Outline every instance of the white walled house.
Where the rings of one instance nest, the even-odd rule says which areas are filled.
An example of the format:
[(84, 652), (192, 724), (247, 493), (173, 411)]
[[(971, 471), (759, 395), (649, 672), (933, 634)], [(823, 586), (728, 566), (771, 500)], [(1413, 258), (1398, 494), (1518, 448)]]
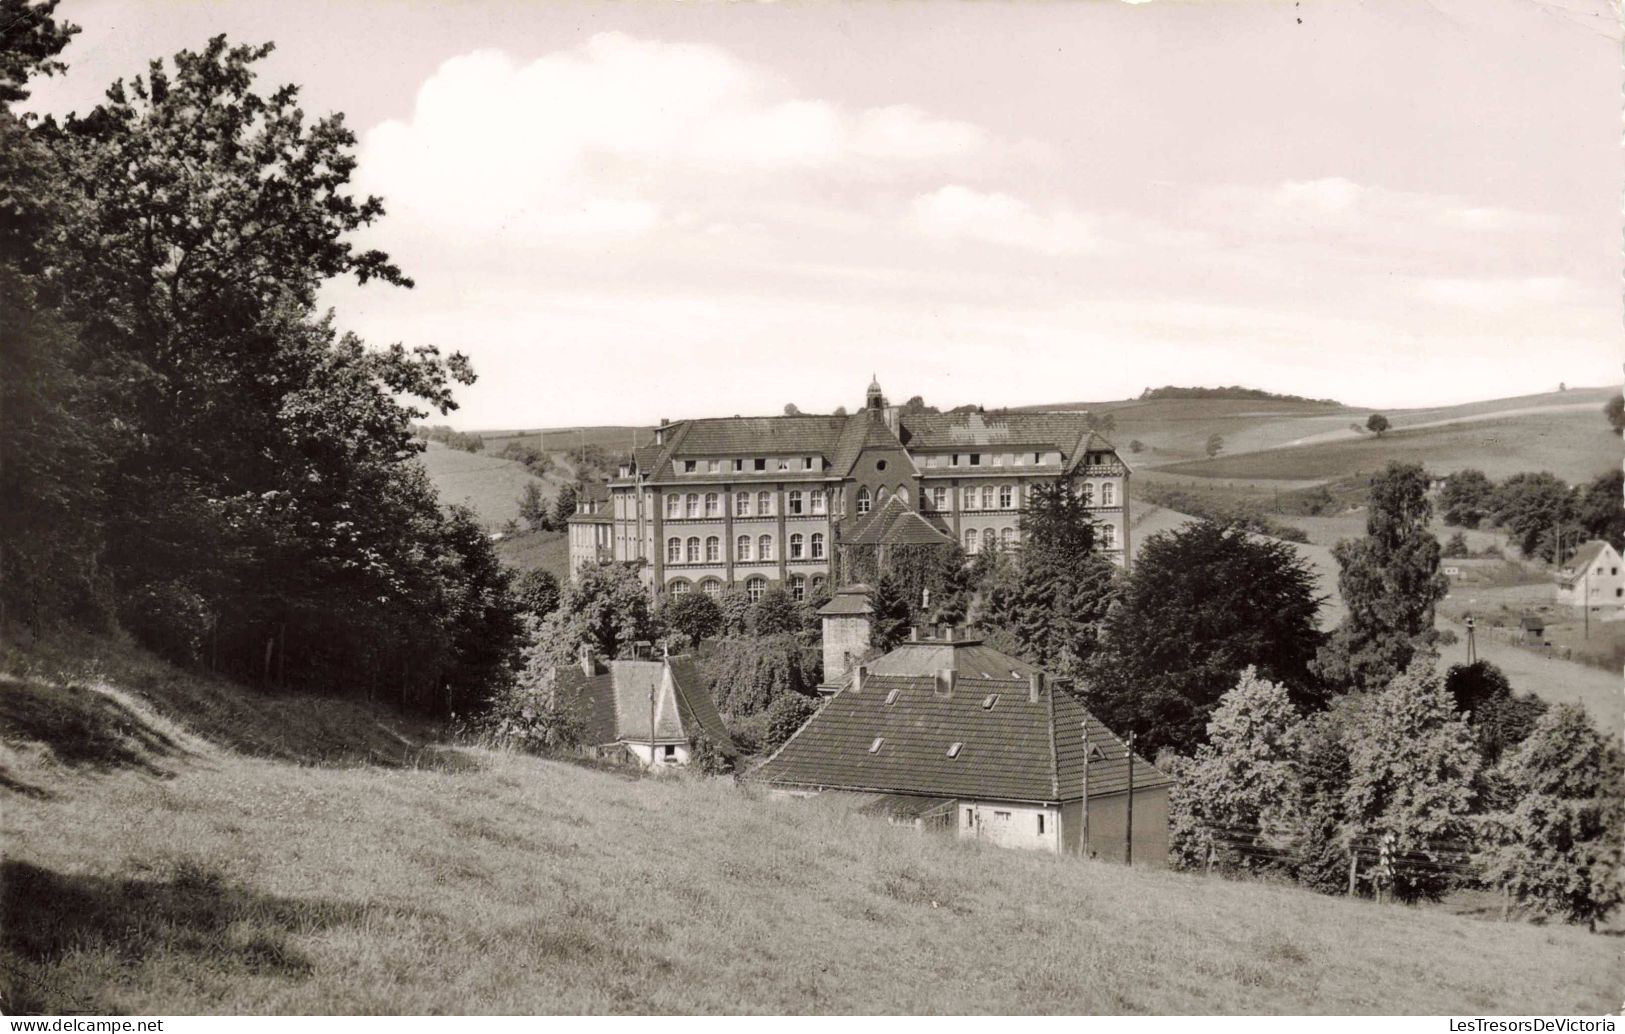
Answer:
[(698, 672), (687, 657), (601, 661), (584, 649), (579, 664), (558, 673), (557, 693), (573, 708), (584, 729), (584, 746), (600, 757), (628, 758), (646, 767), (687, 765), (691, 759), (696, 739), (703, 735), (728, 756), (738, 753)]
[(1625, 581), (1620, 554), (1606, 541), (1594, 540), (1583, 544), (1558, 571), (1556, 577), (1556, 603), (1570, 607), (1615, 608), (1625, 607)]
[[(1134, 864), (1167, 865), (1169, 778), (1143, 759), (1132, 756), (1126, 744), (1087, 712), (1069, 686), (1012, 657), (946, 629), (944, 638), (919, 637), (841, 677), (830, 700), (750, 777), (776, 793), (798, 796), (832, 791), (872, 795), (868, 808), (914, 824), (950, 827), (958, 837), (1010, 847), (1124, 860), (1131, 828)], [(1129, 805), (1132, 772), (1132, 827)]]

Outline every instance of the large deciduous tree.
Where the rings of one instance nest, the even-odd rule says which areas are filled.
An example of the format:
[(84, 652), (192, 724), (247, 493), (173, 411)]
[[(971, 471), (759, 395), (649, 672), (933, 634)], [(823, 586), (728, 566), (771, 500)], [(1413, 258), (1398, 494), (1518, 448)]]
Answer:
[(1395, 462), (1371, 480), (1365, 538), (1339, 542), (1333, 552), (1340, 566), (1339, 589), (1349, 614), (1322, 648), (1315, 664), (1318, 674), (1333, 685), (1372, 689), (1386, 684), (1435, 641), (1434, 618), (1436, 604), (1448, 590), (1448, 582), (1439, 572), (1441, 547), (1428, 528), (1432, 508), (1427, 496), (1428, 479), (1420, 466)]
[(1574, 499), (1567, 485), (1549, 472), (1529, 473), (1515, 474), (1501, 484), (1495, 493), (1492, 515), (1526, 556), (1561, 561), (1556, 551), (1559, 538), (1564, 539), (1565, 553), (1571, 551), (1575, 541)]
[(1523, 743), (1506, 758), (1498, 773), (1505, 780), (1500, 807), (1480, 824), (1484, 845), (1479, 857), (1485, 881), (1540, 912), (1592, 926), (1621, 902), (1620, 868), (1622, 831), (1625, 827), (1625, 792), (1619, 751), (1600, 735), (1583, 709), (1573, 704), (1558, 704), (1542, 716)]
[(1167, 746), (1189, 753), (1202, 741), (1215, 708), (1246, 668), (1255, 667), (1261, 677), (1284, 684), (1298, 707), (1316, 707), (1322, 699), (1320, 684), (1309, 668), (1323, 637), (1315, 625), (1320, 602), (1311, 570), (1288, 544), (1253, 535), (1236, 526), (1200, 520), (1178, 530), (1147, 538), (1117, 602), (1104, 622), (1106, 648), (1087, 669), (1090, 707), (1115, 730), (1136, 732), (1149, 749)]
[(1446, 477), (1439, 499), (1441, 514), (1446, 524), (1468, 528), (1477, 528), (1492, 509), (1495, 491), (1495, 486), (1483, 472), (1475, 469), (1466, 469), (1452, 473)]

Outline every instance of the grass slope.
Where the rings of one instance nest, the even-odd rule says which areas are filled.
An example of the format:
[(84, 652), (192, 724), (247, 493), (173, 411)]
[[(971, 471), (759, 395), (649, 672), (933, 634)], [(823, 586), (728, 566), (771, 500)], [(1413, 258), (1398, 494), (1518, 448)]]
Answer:
[(496, 544), (497, 556), (508, 566), (519, 571), (538, 569), (550, 572), (562, 585), (569, 580), (569, 550), (568, 533), (563, 531), (552, 532), (536, 530), (526, 530), (504, 536)]
[[(1617, 1005), (1617, 942), (1572, 928), (1538, 928), (1319, 896), (1298, 889), (1142, 871), (917, 836), (821, 801), (769, 802), (718, 781), (630, 780), (569, 765), (481, 751), (426, 755), (425, 767), (311, 765), (288, 758), (246, 756), (179, 722), (177, 702), (252, 694), (182, 674), (160, 677), (150, 663), (106, 646), (95, 670), (70, 679), (53, 674), (64, 652), (7, 651), (7, 696), (53, 715), (47, 723), (0, 712), (8, 780), (4, 797), (3, 975), (6, 1012), (267, 1013), (1081, 1012), (1594, 1013)], [(311, 719), (371, 737), (377, 716), (354, 704), (336, 711), (310, 701)], [(293, 716), (247, 701), (238, 722), (283, 724)]]
[(509, 520), (518, 520), (518, 501), (526, 483), (537, 482), (550, 505), (560, 487), (568, 478), (567, 473), (550, 471), (545, 478), (536, 478), (521, 464), (484, 453), (471, 453), (430, 442), (420, 459), (444, 504), (461, 504), (469, 506), (487, 528), (499, 528)]

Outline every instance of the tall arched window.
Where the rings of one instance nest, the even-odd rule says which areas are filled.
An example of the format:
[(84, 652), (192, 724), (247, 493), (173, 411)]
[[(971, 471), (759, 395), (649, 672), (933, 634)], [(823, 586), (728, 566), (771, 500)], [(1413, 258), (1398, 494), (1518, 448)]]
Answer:
[(899, 486), (897, 491), (898, 497), (905, 505), (909, 503), (910, 499), (910, 494), (909, 489), (905, 486)]
[(735, 494), (734, 499), (734, 516), (748, 516), (750, 513), (750, 492), (740, 491)]
[(1002, 509), (1011, 509), (1014, 505), (1014, 494), (1013, 487), (1009, 485), (1003, 485), (999, 487), (999, 507)]
[(869, 512), (871, 501), (870, 493), (867, 486), (863, 486), (858, 489), (856, 504), (856, 510), (859, 515), (865, 514)]
[(716, 517), (721, 516), (720, 503), (720, 497), (718, 493), (713, 492), (705, 494), (705, 515), (708, 517)]
[(675, 494), (665, 496), (666, 510), (666, 516), (669, 518), (677, 518), (680, 514), (681, 499)]
[(773, 514), (773, 500), (772, 493), (768, 491), (760, 491), (757, 495), (757, 512), (759, 516), (769, 516)]
[(804, 550), (804, 539), (802, 534), (795, 533), (789, 536), (789, 559), (798, 560), (803, 558)]
[(720, 561), (720, 539), (716, 536), (708, 536), (705, 541), (705, 558), (707, 562), (714, 563)]
[(759, 537), (757, 543), (758, 559), (762, 561), (769, 561), (773, 559), (773, 540), (771, 536), (764, 534)]
[(981, 509), (988, 510), (994, 509), (995, 505), (995, 490), (993, 486), (989, 485), (981, 486)]
[(767, 586), (767, 580), (760, 576), (753, 576), (746, 581), (746, 589), (747, 595), (751, 602), (758, 602), (765, 593)]
[(963, 493), (963, 509), (968, 510), (973, 510), (977, 508), (977, 502), (978, 498), (976, 489), (973, 487), (966, 487)]
[(720, 580), (713, 578), (703, 580), (700, 587), (702, 592), (707, 595), (713, 597), (719, 597), (722, 591), (722, 584)]
[(695, 517), (699, 516), (699, 495), (696, 493), (688, 493), (685, 497), (685, 516), (690, 517)]
[(823, 559), (825, 555), (825, 541), (823, 533), (813, 533), (811, 537), (811, 557), (814, 559)]
[(1115, 526), (1107, 524), (1097, 526), (1099, 531), (1101, 548), (1109, 550), (1117, 548), (1116, 541)]
[(1001, 546), (1006, 549), (1012, 548), (1016, 543), (1016, 530), (1012, 527), (1006, 527), (1001, 530), (1000, 534)]
[(810, 491), (810, 509), (813, 514), (822, 514), (826, 512), (826, 496), (825, 491), (821, 489)]
[(676, 537), (668, 538), (667, 547), (667, 563), (680, 563), (682, 559), (682, 547), (681, 540)]
[(1094, 484), (1089, 482), (1084, 482), (1079, 488), (1081, 501), (1084, 506), (1094, 506)]
[(684, 595), (688, 593), (690, 589), (690, 585), (688, 581), (682, 579), (678, 579), (673, 581), (669, 584), (668, 591), (669, 595), (674, 597)]
[(1101, 485), (1101, 500), (1103, 506), (1111, 506), (1115, 505), (1115, 484), (1108, 482)]
[(801, 575), (793, 575), (790, 579), (790, 590), (792, 598), (798, 602), (804, 601), (806, 597), (807, 578)]
[(701, 543), (699, 537), (691, 537), (687, 540), (686, 547), (686, 559), (688, 563), (699, 563), (701, 560)]
[(978, 534), (976, 529), (972, 528), (967, 528), (964, 533), (964, 537), (965, 543), (964, 547), (967, 554), (975, 554), (978, 550)]
[(803, 494), (801, 490), (790, 490), (787, 496), (787, 513), (793, 515), (799, 515), (803, 513)]
[(741, 535), (737, 537), (736, 546), (736, 561), (748, 561), (752, 559), (752, 541), (750, 535)]

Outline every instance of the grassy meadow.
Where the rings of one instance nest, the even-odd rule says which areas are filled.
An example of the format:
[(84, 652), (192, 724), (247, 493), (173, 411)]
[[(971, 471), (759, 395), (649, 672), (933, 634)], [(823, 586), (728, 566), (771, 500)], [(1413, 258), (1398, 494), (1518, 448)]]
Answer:
[(495, 544), (497, 554), (503, 563), (517, 571), (537, 569), (548, 571), (562, 584), (569, 579), (569, 550), (568, 533), (564, 531), (523, 530), (505, 536)]
[(1139, 870), (919, 836), (824, 801), (773, 802), (725, 781), (632, 778), (532, 757), (436, 745), (432, 729), (400, 722), (360, 701), (322, 702), (264, 695), (167, 668), (122, 645), (82, 639), (5, 652), (0, 758), (4, 765), (3, 991), (5, 1012), (494, 1013), (1056, 1013), (1071, 1012), (1590, 1013), (1617, 1006), (1619, 941), (1575, 929), (1499, 923), (1428, 910), (1324, 897), (1300, 889)]
[(444, 504), (462, 504), (470, 507), (487, 528), (498, 528), (519, 516), (519, 499), (526, 484), (533, 482), (540, 486), (543, 496), (551, 503), (561, 486), (570, 480), (566, 472), (551, 470), (545, 478), (532, 475), (521, 463), (497, 457), (490, 449), (485, 453), (471, 453), (429, 442), (428, 449), (419, 458)]

